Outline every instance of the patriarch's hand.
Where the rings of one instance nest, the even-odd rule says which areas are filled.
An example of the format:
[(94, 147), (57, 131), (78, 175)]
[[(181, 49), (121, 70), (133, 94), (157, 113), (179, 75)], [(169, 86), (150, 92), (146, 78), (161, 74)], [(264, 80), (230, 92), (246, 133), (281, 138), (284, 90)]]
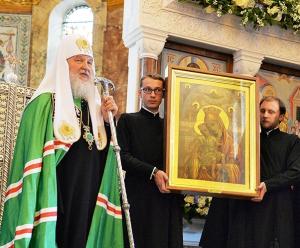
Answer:
[(113, 116), (115, 116), (118, 110), (118, 108), (112, 96), (104, 96), (102, 99), (101, 111), (102, 111), (103, 118), (105, 122), (109, 122), (108, 111), (111, 111)]

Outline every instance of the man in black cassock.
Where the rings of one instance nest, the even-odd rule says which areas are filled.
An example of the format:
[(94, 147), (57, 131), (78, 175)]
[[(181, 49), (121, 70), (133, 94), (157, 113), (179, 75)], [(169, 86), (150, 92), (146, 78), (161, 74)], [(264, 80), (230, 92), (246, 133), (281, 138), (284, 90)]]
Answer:
[[(164, 166), (163, 161), (163, 121), (159, 116), (158, 109), (163, 97), (164, 87), (164, 79), (157, 75), (147, 75), (141, 79), (141, 87), (139, 91), (139, 96), (142, 101), (142, 108), (138, 113), (122, 114), (118, 122), (117, 129), (117, 134), (121, 152), (122, 165), (126, 172), (125, 182), (130, 206), (130, 213), (133, 232), (136, 248), (177, 248), (182, 247), (183, 242), (182, 233), (182, 206), (183, 198), (178, 194), (171, 193), (167, 190), (166, 185), (168, 178), (167, 174), (163, 171)], [(125, 240), (126, 247), (129, 247), (128, 241)], [(126, 238), (127, 234), (123, 236)]]
[(300, 210), (300, 183), (297, 184), (293, 186), (295, 187), (293, 188), (294, 192), (294, 217), (295, 235), (295, 248), (296, 248), (300, 247)]
[(285, 133), (279, 130), (278, 126), (285, 114), (286, 109), (283, 103), (279, 98), (273, 97), (264, 97), (260, 103), (260, 121), (261, 125), (260, 144), (260, 163), (261, 183), (257, 188), (259, 196), (250, 200), (220, 199), (214, 198), (210, 208), (207, 220), (200, 243), (203, 248), (295, 248), (294, 221), (295, 214), (293, 210), (293, 196), (292, 185), (300, 181), (300, 143), (297, 136)]

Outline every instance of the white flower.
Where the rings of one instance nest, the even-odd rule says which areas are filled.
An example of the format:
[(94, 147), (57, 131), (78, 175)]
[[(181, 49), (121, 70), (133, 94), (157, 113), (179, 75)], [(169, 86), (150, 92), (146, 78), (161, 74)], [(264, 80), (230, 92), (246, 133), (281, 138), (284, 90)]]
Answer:
[(287, 13), (288, 10), (286, 6), (282, 6), (281, 10), (282, 10), (283, 13)]
[(265, 25), (262, 19), (256, 14), (255, 13), (256, 21), (259, 27), (263, 27)]
[(246, 16), (246, 17), (242, 19), (242, 25), (244, 25), (245, 26), (248, 22), (248, 16)]
[(206, 205), (206, 197), (199, 197), (198, 201), (198, 205), (201, 209), (202, 208)]
[(215, 12), (215, 9), (209, 5), (209, 6), (205, 8), (205, 12), (209, 14)]
[(274, 19), (274, 20), (279, 21), (281, 21), (282, 17), (282, 13), (280, 10), (277, 15)]
[(300, 5), (299, 3), (296, 7), (296, 10), (299, 15), (300, 15)]
[[(204, 209), (199, 209), (199, 214), (202, 216), (206, 216), (208, 213), (209, 208), (202, 208)], [(198, 211), (197, 210), (197, 212), (198, 212)]]
[(187, 195), (184, 199), (184, 201), (187, 203), (189, 203), (193, 204), (194, 202), (194, 196), (190, 195)]
[(273, 1), (274, 0), (264, 0), (262, 1), (264, 5), (265, 4), (269, 6), (272, 5)]
[(250, 0), (248, 6), (248, 8), (254, 8), (256, 4), (256, 1), (254, 0)]
[(277, 13), (279, 12), (279, 7), (277, 6), (273, 6), (272, 8), (268, 7), (267, 9), (267, 13), (272, 16)]
[(236, 5), (244, 9), (245, 8), (247, 8), (254, 7), (255, 3), (255, 1), (253, 0), (233, 0), (233, 1), (235, 4)]

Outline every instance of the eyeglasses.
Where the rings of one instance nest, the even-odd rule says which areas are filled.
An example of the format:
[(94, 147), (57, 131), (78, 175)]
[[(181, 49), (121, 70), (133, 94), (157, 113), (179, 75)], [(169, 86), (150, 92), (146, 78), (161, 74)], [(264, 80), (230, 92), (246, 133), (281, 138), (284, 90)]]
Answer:
[(164, 91), (165, 90), (161, 88), (157, 88), (153, 89), (149, 87), (144, 87), (146, 88), (141, 88), (141, 89), (144, 93), (149, 95), (152, 94), (153, 91), (155, 95), (162, 95)]

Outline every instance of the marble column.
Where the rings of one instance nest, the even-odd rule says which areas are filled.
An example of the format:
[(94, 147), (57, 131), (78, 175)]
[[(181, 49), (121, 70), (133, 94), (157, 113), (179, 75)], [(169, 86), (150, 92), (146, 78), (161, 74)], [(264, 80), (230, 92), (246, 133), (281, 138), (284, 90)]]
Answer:
[(147, 35), (140, 40), (140, 77), (141, 77), (148, 74), (154, 74), (158, 73), (158, 62), (157, 64), (159, 54), (162, 52), (166, 39), (166, 37), (160, 35), (154, 34)]
[(141, 77), (148, 74), (156, 74), (158, 70), (157, 65), (157, 59), (146, 57), (140, 59), (140, 67), (141, 69), (140, 73)]
[(248, 76), (255, 76), (259, 70), (263, 60), (264, 56), (261, 54), (244, 50), (239, 50), (235, 52), (234, 52), (233, 56), (234, 58), (233, 73)]
[(125, 46), (129, 48), (128, 65), (129, 69), (128, 74), (127, 101), (126, 110), (128, 112), (136, 112), (139, 108), (139, 102), (137, 92), (139, 88), (140, 80), (141, 77), (148, 74), (154, 74), (158, 72), (158, 57), (162, 51), (167, 37), (168, 36), (163, 33), (152, 30), (141, 30), (128, 37), (123, 37), (124, 42)]

